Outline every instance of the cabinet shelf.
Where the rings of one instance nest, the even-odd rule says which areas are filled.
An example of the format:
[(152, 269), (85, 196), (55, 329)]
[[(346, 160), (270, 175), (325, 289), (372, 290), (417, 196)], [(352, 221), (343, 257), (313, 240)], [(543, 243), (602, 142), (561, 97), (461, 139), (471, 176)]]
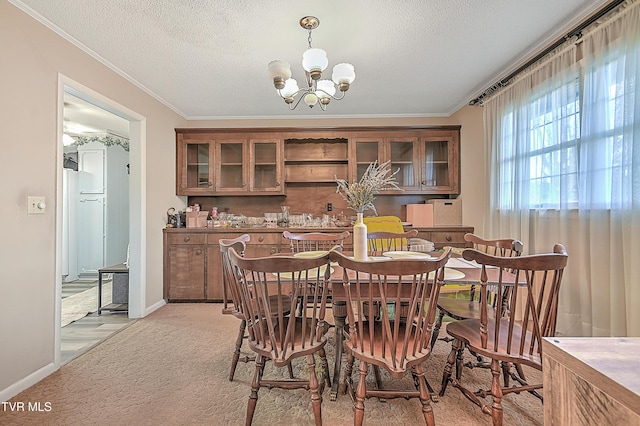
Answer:
[(348, 159), (320, 159), (310, 158), (308, 159), (286, 159), (285, 162), (287, 164), (348, 164)]

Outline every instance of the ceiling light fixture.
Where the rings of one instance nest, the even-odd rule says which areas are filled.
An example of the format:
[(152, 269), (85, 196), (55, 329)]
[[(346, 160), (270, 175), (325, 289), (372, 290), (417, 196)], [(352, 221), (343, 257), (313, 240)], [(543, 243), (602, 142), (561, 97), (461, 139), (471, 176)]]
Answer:
[[(354, 65), (347, 63), (341, 63), (334, 66), (331, 80), (322, 79), (322, 73), (328, 66), (327, 54), (324, 50), (312, 47), (312, 31), (319, 26), (319, 19), (312, 16), (306, 16), (300, 20), (300, 26), (308, 31), (308, 48), (303, 54), (302, 64), (305, 71), (307, 87), (299, 88), (296, 80), (292, 78), (290, 65), (287, 61), (275, 60), (270, 62), (268, 66), (269, 74), (277, 91), (278, 95), (282, 97), (291, 110), (295, 109), (303, 98), (305, 104), (311, 108), (318, 103), (324, 112), (331, 99), (340, 100), (344, 98), (346, 92), (355, 79)], [(336, 92), (336, 86), (341, 93), (339, 97), (334, 96)]]

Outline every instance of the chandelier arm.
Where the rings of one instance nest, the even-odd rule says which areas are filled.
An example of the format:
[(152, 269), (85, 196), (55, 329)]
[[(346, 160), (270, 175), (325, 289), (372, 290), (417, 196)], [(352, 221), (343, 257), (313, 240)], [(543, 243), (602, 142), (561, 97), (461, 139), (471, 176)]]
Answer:
[[(304, 98), (304, 96), (300, 96), (295, 103), (292, 103), (288, 105), (290, 110), (294, 110), (300, 103)], [(300, 92), (299, 90), (296, 94)]]
[[(310, 88), (302, 88), (297, 91), (293, 93), (293, 94), (289, 97), (294, 98), (303, 92), (308, 92), (308, 93), (312, 92), (308, 89)], [(282, 99), (286, 99), (286, 97), (281, 94), (281, 89), (276, 89), (276, 90), (278, 94)]]
[(338, 97), (335, 96), (321, 89), (316, 89), (316, 92), (322, 92), (324, 93), (332, 99), (336, 100), (340, 100), (344, 98), (346, 94), (346, 91), (342, 91), (342, 96)]

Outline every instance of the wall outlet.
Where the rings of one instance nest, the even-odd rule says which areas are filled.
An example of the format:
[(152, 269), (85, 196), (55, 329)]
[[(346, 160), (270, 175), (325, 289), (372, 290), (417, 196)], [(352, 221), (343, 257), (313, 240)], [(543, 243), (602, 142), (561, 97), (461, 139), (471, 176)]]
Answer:
[(329, 211), (329, 212), (333, 210), (333, 208), (332, 203), (327, 203), (327, 211)]
[(45, 197), (41, 196), (28, 196), (27, 204), (27, 214), (43, 214), (46, 212), (46, 208)]

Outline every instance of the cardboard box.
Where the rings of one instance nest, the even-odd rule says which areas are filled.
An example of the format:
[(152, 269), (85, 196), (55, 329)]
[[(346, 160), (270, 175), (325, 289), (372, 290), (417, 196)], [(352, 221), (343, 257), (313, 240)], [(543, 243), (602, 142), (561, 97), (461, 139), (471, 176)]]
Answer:
[(434, 227), (434, 216), (433, 205), (427, 204), (409, 204), (404, 206), (405, 216), (406, 222), (410, 223), (412, 227)]
[(207, 226), (207, 222), (208, 212), (206, 211), (200, 211), (198, 212), (195, 211), (191, 212), (186, 212), (186, 228), (203, 228)]
[(461, 199), (435, 199), (433, 200), (428, 200), (427, 203), (433, 205), (433, 218), (434, 226), (462, 225), (462, 216)]

